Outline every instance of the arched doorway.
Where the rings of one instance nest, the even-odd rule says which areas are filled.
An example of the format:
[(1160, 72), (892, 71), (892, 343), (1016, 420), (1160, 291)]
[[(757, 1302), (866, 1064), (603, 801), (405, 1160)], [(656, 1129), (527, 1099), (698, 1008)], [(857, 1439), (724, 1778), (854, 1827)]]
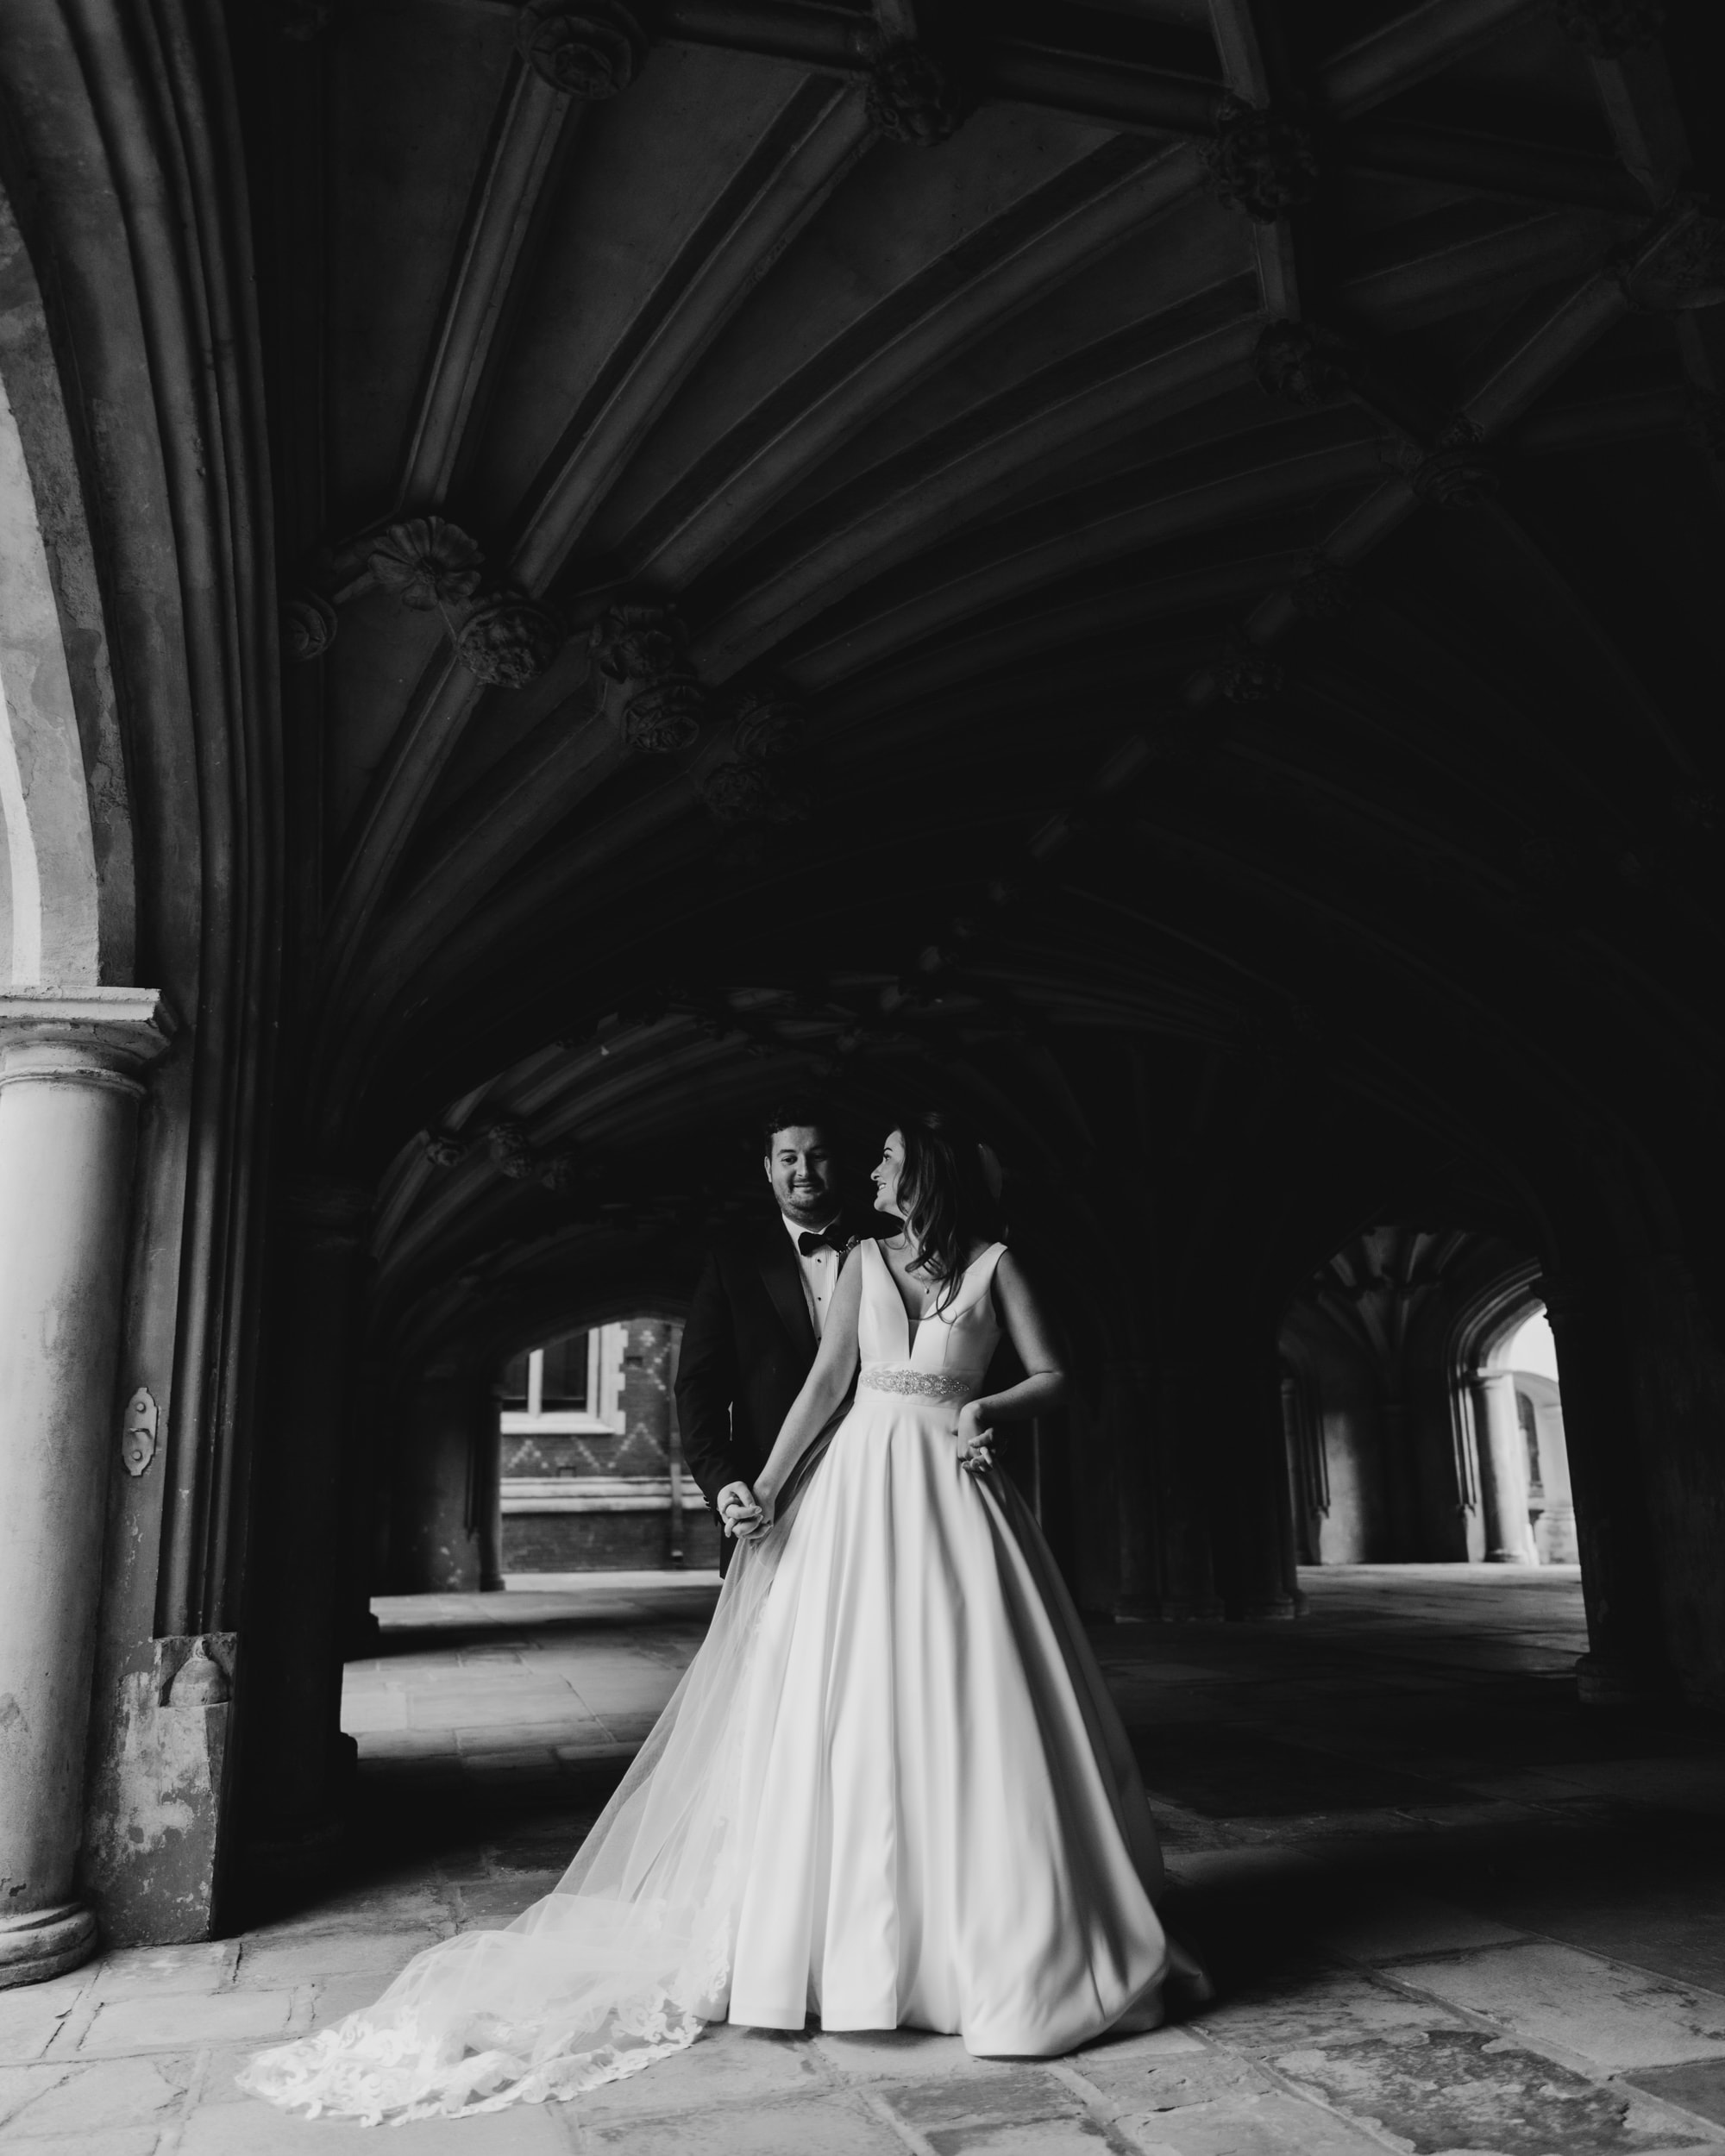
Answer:
[(1306, 1566), (1408, 1563), (1576, 1564), (1578, 1550), (1555, 1344), (1546, 1319), (1539, 1262), (1496, 1236), (1469, 1229), (1397, 1224), (1365, 1228), (1337, 1250), (1295, 1298), (1280, 1330), (1283, 1417), (1296, 1557)]

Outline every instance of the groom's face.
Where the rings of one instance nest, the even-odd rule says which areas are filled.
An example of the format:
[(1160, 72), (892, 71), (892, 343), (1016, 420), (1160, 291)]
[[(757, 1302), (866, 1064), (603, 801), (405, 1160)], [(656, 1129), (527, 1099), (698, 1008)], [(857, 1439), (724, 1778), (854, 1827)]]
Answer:
[(774, 1133), (765, 1165), (775, 1196), (781, 1211), (794, 1221), (812, 1228), (825, 1225), (838, 1206), (837, 1163), (823, 1131), (817, 1126), (788, 1126)]

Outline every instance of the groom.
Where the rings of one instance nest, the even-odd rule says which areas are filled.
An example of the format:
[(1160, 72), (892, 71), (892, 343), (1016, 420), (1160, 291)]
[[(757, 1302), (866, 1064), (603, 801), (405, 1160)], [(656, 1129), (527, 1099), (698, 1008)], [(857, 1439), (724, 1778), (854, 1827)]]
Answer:
[(721, 1571), (729, 1567), (733, 1523), (754, 1511), (753, 1483), (813, 1363), (817, 1344), (841, 1269), (860, 1236), (872, 1231), (868, 1217), (847, 1217), (843, 1205), (838, 1161), (822, 1110), (798, 1102), (774, 1112), (763, 1124), (764, 1169), (777, 1209), (752, 1232), (712, 1250), (696, 1290), (682, 1338), (675, 1389), (682, 1449), (690, 1470), (727, 1531), (721, 1543)]

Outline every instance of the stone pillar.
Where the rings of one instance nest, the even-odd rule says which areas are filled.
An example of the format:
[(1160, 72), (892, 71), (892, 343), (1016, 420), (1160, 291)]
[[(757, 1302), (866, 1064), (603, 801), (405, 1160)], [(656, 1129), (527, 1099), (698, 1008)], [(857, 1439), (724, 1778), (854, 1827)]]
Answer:
[(501, 1592), (505, 1585), (502, 1570), (500, 1401), (495, 1385), (483, 1388), (481, 1412), (483, 1419), (475, 1432), (475, 1455), (473, 1481), (480, 1591)]
[(1541, 1555), (1544, 1561), (1558, 1564), (1579, 1562), (1579, 1551), (1562, 1411), (1559, 1401), (1535, 1401), (1535, 1423), (1546, 1507), (1536, 1539), (1542, 1543)]
[(165, 1043), (165, 1015), (154, 991), (110, 987), (76, 993), (0, 993), (0, 1987), (37, 1981), (78, 1965), (96, 1948), (96, 1921), (72, 1893), (79, 1845), (108, 1477), (122, 1436), (116, 1391), (141, 1073)]
[[(391, 1540), (391, 1587), (396, 1594), (480, 1592), (486, 1577), (480, 1520), (499, 1506), (498, 1412), (488, 1382), (476, 1372), (448, 1369), (430, 1371), (408, 1388), (397, 1423), (397, 1454)], [(500, 1549), (493, 1576), (500, 1580)]]
[(1229, 1561), (1222, 1570), (1228, 1616), (1246, 1621), (1290, 1620), (1300, 1614), (1305, 1604), (1298, 1586), (1290, 1486), (1283, 1426), (1280, 1360), (1273, 1324), (1253, 1338), (1219, 1343), (1210, 1372), (1212, 1392), (1210, 1421), (1226, 1472), (1216, 1495), (1226, 1507)]
[(1525, 1443), (1517, 1413), (1513, 1378), (1509, 1371), (1478, 1372), (1474, 1380), (1477, 1432), (1487, 1539), (1486, 1562), (1532, 1564), (1538, 1561), (1528, 1511), (1529, 1494)]
[(345, 1541), (342, 1651), (344, 1663), (375, 1658), (380, 1648), (380, 1626), (371, 1608), (371, 1598), (382, 1576), (379, 1547), (387, 1438), (388, 1391), (384, 1370), (374, 1360), (361, 1359), (351, 1407), (346, 1417), (346, 1482), (349, 1494), (343, 1528)]
[(306, 1883), (324, 1873), (344, 1834), (356, 1747), (339, 1729), (343, 1641), (348, 1609), (348, 1510), (355, 1497), (346, 1445), (355, 1405), (369, 1190), (332, 1178), (301, 1177), (283, 1191), (277, 1215), (271, 1286), (272, 1347), (267, 1362), (260, 1441), (254, 1452), (243, 1676), (245, 1868), (254, 1890)]
[(1669, 1694), (1672, 1683), (1664, 1647), (1659, 1579), (1646, 1511), (1645, 1469), (1636, 1442), (1634, 1392), (1617, 1299), (1596, 1290), (1585, 1294), (1547, 1282), (1546, 1310), (1558, 1353), (1565, 1446), (1589, 1630), (1590, 1651), (1577, 1664), (1578, 1692), (1583, 1704), (1607, 1707), (1636, 1705)]

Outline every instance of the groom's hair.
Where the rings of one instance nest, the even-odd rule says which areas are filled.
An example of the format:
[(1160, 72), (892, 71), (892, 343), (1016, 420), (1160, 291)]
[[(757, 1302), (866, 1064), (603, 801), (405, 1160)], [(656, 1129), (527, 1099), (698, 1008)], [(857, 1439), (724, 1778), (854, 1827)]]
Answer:
[(778, 1104), (761, 1122), (761, 1138), (763, 1155), (771, 1156), (776, 1135), (786, 1129), (800, 1127), (817, 1128), (831, 1143), (834, 1135), (831, 1108), (819, 1100), (793, 1099)]

